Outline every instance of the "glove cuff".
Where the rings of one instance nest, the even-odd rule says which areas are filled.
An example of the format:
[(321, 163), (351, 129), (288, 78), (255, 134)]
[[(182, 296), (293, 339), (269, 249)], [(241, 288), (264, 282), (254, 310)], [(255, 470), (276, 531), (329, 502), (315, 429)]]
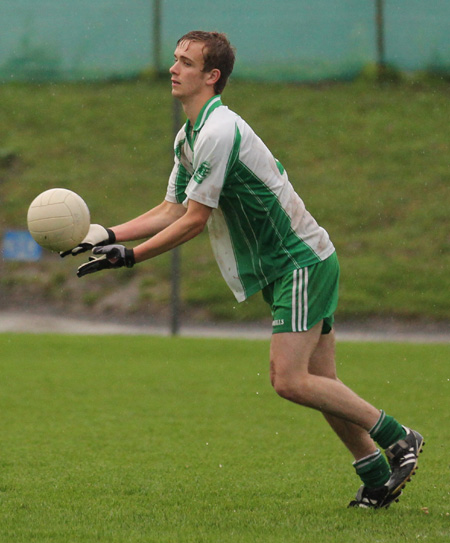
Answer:
[(116, 242), (116, 238), (115, 234), (113, 230), (109, 228), (106, 228), (106, 230), (108, 234), (109, 238), (108, 239), (108, 244), (112, 244)]
[(135, 250), (126, 248), (125, 251), (125, 259), (124, 257), (125, 265), (126, 267), (130, 268), (134, 266), (136, 262), (135, 259), (134, 251)]

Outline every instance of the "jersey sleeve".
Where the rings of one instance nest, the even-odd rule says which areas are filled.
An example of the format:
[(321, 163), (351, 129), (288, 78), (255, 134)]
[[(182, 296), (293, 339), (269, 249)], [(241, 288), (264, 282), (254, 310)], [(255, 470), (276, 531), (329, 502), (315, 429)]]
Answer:
[(237, 132), (236, 122), (228, 122), (212, 129), (206, 126), (200, 133), (194, 147), (193, 174), (186, 188), (186, 194), (188, 198), (212, 208), (218, 208), (221, 193), (228, 172), (237, 158), (238, 153)]

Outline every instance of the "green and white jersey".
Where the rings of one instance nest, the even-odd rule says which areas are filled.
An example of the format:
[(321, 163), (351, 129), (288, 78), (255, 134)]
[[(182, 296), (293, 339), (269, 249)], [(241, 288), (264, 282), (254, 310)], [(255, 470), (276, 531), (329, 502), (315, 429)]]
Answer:
[(246, 122), (222, 104), (218, 94), (207, 102), (198, 117), (193, 128), (188, 120), (175, 138), (175, 164), (169, 180), (166, 200), (186, 205), (189, 199), (213, 208), (208, 224), (209, 233), (214, 254), (224, 278), (238, 301), (242, 301), (293, 269), (305, 267), (328, 258), (335, 250), (326, 231), (317, 224), (292, 186), (284, 169)]

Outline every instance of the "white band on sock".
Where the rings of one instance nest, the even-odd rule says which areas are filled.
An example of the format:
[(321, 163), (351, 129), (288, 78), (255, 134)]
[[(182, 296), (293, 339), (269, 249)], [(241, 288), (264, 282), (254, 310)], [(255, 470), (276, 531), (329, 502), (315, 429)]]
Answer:
[(375, 449), (377, 450), (373, 453), (367, 456), (353, 462), (353, 467), (358, 468), (363, 467), (371, 463), (379, 457), (381, 453), (379, 449)]
[(369, 434), (372, 435), (377, 432), (383, 423), (386, 415), (384, 411), (382, 410), (380, 410), (380, 416), (378, 420), (374, 426), (369, 430)]

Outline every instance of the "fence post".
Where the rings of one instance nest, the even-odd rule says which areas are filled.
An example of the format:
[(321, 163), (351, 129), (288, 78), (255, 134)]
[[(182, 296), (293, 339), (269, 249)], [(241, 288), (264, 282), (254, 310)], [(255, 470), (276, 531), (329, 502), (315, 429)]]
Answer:
[[(178, 335), (180, 328), (180, 286), (181, 264), (181, 247), (176, 247), (171, 252), (171, 335), (174, 336)], [(178, 99), (173, 98), (173, 127), (174, 139), (180, 128), (181, 124), (181, 104)]]
[(376, 24), (377, 46), (377, 76), (379, 81), (383, 81), (385, 76), (386, 69), (385, 52), (384, 20), (384, 0), (376, 0)]

